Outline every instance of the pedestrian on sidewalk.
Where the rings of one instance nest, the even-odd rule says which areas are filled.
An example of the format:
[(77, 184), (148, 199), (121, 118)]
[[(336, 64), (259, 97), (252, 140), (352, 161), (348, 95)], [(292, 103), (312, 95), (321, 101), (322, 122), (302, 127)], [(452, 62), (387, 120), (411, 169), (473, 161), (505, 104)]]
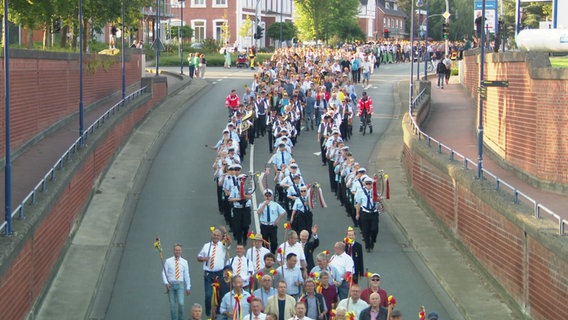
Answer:
[(196, 67), (195, 62), (193, 58), (193, 54), (191, 53), (189, 53), (187, 58), (189, 66), (189, 72), (190, 78), (192, 78), (193, 80), (194, 76)]
[(448, 85), (450, 76), (451, 76), (451, 71), (452, 63), (451, 56), (452, 55), (448, 54), (443, 61), (444, 64), (446, 68), (445, 75), (445, 79), (446, 85)]
[(184, 320), (184, 290), (186, 295), (189, 295), (191, 287), (189, 271), (189, 266), (187, 260), (181, 257), (182, 253), (182, 248), (181, 244), (176, 244), (173, 248), (174, 256), (167, 259), (164, 264), (162, 272), (162, 278), (168, 295), (170, 307), (171, 320)]
[(204, 79), (204, 77), (207, 65), (207, 61), (204, 54), (201, 54), (199, 57), (199, 77), (202, 79)]
[(444, 60), (439, 60), (439, 61), (436, 68), (436, 72), (438, 80), (437, 83), (437, 88), (439, 88), (443, 89), (444, 88), (444, 84), (446, 71), (446, 67), (443, 61)]

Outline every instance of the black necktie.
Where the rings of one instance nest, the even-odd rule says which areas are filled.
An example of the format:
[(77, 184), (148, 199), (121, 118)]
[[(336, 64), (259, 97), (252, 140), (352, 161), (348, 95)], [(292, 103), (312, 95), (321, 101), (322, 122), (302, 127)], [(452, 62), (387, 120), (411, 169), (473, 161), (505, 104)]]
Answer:
[(365, 192), (367, 199), (367, 208), (368, 210), (372, 210), (371, 203), (370, 195), (370, 191), (366, 190)]
[(281, 153), (282, 164), (286, 163), (285, 162), (284, 156), (284, 152)]
[(235, 186), (237, 185), (237, 181), (236, 177), (233, 176), (232, 179)]
[(266, 208), (267, 216), (267, 222), (269, 223), (271, 222), (270, 215), (270, 209), (269, 205), (271, 204), (267, 204)]

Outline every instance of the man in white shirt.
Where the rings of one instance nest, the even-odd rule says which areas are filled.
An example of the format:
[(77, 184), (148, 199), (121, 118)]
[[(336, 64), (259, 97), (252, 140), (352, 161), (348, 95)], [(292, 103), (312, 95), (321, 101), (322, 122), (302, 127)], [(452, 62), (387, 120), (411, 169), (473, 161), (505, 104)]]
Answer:
[(309, 317), (305, 316), (307, 309), (305, 302), (301, 301), (299, 301), (296, 303), (295, 310), (295, 316), (289, 319), (290, 320), (314, 320), (310, 318)]
[(184, 298), (183, 294), (185, 290), (186, 295), (189, 295), (191, 287), (189, 272), (189, 266), (187, 261), (181, 257), (182, 251), (182, 246), (179, 244), (175, 244), (173, 248), (174, 256), (167, 259), (164, 264), (162, 272), (162, 279), (169, 297), (170, 310), (171, 320), (184, 320)]
[(256, 297), (251, 300), (250, 305), (250, 313), (245, 316), (244, 316), (243, 320), (265, 320), (266, 318), (266, 314), (261, 312), (263, 308), (262, 301), (258, 298)]
[(289, 230), (287, 233), (287, 241), (283, 243), (278, 247), (277, 252), (277, 260), (282, 262), (290, 253), (294, 253), (297, 257), (296, 267), (300, 268), (305, 279), (307, 274), (306, 267), (307, 267), (306, 260), (304, 252), (303, 247), (298, 241), (298, 237), (297, 233), (293, 230)]
[(341, 283), (338, 287), (338, 294), (340, 299), (344, 299), (347, 298), (349, 290), (349, 284), (346, 279), (352, 276), (354, 272), (354, 263), (352, 258), (345, 251), (345, 243), (341, 242), (336, 242), (334, 246), (334, 251), (335, 253), (330, 259), (329, 265), (335, 267), (342, 279)]
[(203, 263), (205, 296), (205, 309), (207, 317), (211, 317), (211, 308), (212, 286), (215, 279), (221, 279), (223, 276), (223, 269), (225, 265), (226, 249), (221, 240), (223, 236), (221, 229), (215, 229), (212, 233), (212, 241), (205, 244), (202, 248), (198, 255), (198, 261)]
[(355, 316), (355, 320), (357, 320), (362, 310), (366, 309), (369, 306), (364, 300), (360, 299), (360, 295), (361, 291), (359, 285), (353, 284), (351, 287), (351, 297), (341, 300), (338, 304), (337, 308), (343, 308), (349, 312), (354, 312)]
[(250, 260), (245, 257), (245, 249), (243, 244), (236, 244), (236, 256), (232, 258), (228, 261), (227, 265), (231, 266), (234, 275), (239, 275), (243, 280), (243, 288), (248, 288), (250, 280), (250, 276), (254, 273), (253, 264)]
[(256, 273), (265, 267), (264, 256), (270, 252), (270, 250), (263, 246), (263, 239), (261, 233), (255, 235), (253, 239), (254, 243), (253, 242), (253, 247), (248, 249), (246, 253), (246, 257), (251, 261), (253, 265), (254, 273)]

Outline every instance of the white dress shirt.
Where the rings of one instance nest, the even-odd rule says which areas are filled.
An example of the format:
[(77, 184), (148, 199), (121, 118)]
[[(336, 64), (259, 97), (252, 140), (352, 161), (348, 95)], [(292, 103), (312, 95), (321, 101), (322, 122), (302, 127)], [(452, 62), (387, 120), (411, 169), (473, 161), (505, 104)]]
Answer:
[(340, 277), (341, 275), (342, 280), (344, 280), (345, 274), (347, 272), (354, 273), (354, 263), (352, 257), (347, 254), (344, 251), (342, 254), (338, 255), (337, 254), (332, 256), (330, 260), (329, 265), (334, 267), (338, 270)]
[[(209, 242), (204, 245), (198, 255), (198, 257), (209, 257), (209, 260), (203, 262), (203, 270), (209, 272), (214, 272), (221, 271), (225, 265), (226, 249), (222, 242), (218, 241), (217, 243)], [(210, 263), (213, 250), (214, 246), (216, 249), (214, 262), (213, 269), (210, 268)]]
[(297, 258), (296, 267), (301, 268), (301, 263), (302, 259), (305, 263), (306, 260), (304, 252), (303, 247), (300, 242), (297, 242), (292, 246), (286, 241), (279, 246), (279, 248), (282, 248), (282, 254), (277, 254), (277, 257), (278, 261), (282, 261), (285, 265), (286, 261), (286, 256), (287, 258), (288, 254), (293, 253), (297, 255)]
[(178, 262), (179, 266), (180, 274), (180, 278), (176, 279), (175, 271), (176, 259), (175, 257), (171, 257), (166, 259), (162, 273), (162, 279), (164, 285), (175, 282), (179, 282), (183, 281), (185, 283), (186, 291), (191, 289), (190, 277), (189, 272), (189, 266), (187, 260), (180, 257)]
[(250, 314), (248, 314), (242, 319), (245, 320), (265, 320), (266, 318), (266, 314), (262, 313), (260, 313), (257, 315), (252, 314), (252, 318)]
[[(266, 254), (270, 253), (270, 250), (264, 247), (262, 247), (259, 249), (255, 248), (257, 247), (253, 247), (248, 249), (245, 256), (251, 261), (253, 265), (253, 269), (255, 273), (262, 269), (264, 269), (265, 266), (264, 257)], [(257, 256), (259, 259), (259, 263), (260, 267), (257, 266)]]
[[(249, 284), (250, 277), (254, 272), (253, 263), (248, 259), (244, 255), (243, 257), (235, 256), (228, 261), (227, 265), (230, 265), (232, 269), (234, 275), (240, 275), (243, 280), (243, 287), (247, 287)], [(237, 274), (239, 264), (241, 268), (240, 273)]]

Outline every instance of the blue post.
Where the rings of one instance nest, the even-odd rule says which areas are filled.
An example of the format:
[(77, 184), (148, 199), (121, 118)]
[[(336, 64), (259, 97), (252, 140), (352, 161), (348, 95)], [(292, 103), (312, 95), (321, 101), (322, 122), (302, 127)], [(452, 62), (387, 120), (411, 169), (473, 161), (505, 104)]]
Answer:
[[(478, 179), (482, 179), (483, 165), (483, 104), (483, 100), (479, 94), (478, 98), (479, 102), (478, 115)], [(482, 28), (481, 37), (481, 42), (480, 65), (480, 73), (479, 75), (480, 87), (484, 87), (484, 75), (485, 35), (485, 28)], [(485, 24), (485, 11), (486, 1), (482, 0), (482, 20)]]
[(521, 30), (521, 0), (516, 0), (516, 12), (515, 16), (516, 20), (515, 33), (516, 36)]
[(9, 56), (9, 37), (8, 0), (4, 0), (4, 28), (5, 32), (4, 45), (4, 63), (5, 69), (4, 76), (5, 98), (5, 133), (6, 139), (5, 152), (6, 156), (5, 165), (5, 218), (6, 222), (5, 235), (9, 235), (12, 233), (11, 198), (12, 197), (11, 192), (12, 185), (11, 180), (11, 161), (10, 138), (10, 101)]
[(558, 7), (558, 0), (553, 0), (553, 5), (552, 3), (553, 9), (552, 7), (553, 13), (553, 29), (557, 29), (557, 25)]
[(84, 143), (84, 113), (83, 90), (83, 32), (84, 34), (83, 25), (83, 4), (82, 0), (79, 0), (79, 48), (80, 46), (79, 65), (80, 78), (79, 85), (80, 83), (79, 112), (79, 132), (81, 139), (81, 145), (85, 144)]
[(126, 27), (125, 22), (125, 2), (126, 1), (122, 0), (122, 7), (121, 18), (122, 22), (121, 43), (121, 47), (122, 53), (121, 51), (122, 69), (122, 96), (121, 94), (122, 101), (122, 105), (126, 104), (125, 103), (126, 91), (126, 75), (125, 54), (125, 49), (126, 51), (125, 43), (124, 38), (125, 40), (125, 31)]
[(181, 66), (180, 75), (184, 75), (183, 69), (184, 67), (183, 45), (183, 34), (184, 20), (183, 16), (184, 6), (185, 0), (177, 0), (180, 2), (181, 6), (181, 26), (178, 33), (179, 33), (180, 43), (180, 61)]

